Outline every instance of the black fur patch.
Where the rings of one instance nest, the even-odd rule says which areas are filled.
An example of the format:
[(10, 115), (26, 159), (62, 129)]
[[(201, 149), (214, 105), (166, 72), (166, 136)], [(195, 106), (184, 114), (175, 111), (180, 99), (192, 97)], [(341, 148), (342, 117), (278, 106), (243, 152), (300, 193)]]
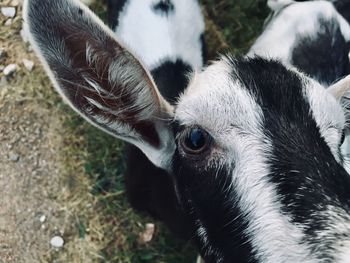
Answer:
[(146, 213), (161, 221), (177, 236), (187, 240), (191, 239), (194, 233), (190, 223), (175, 193), (173, 178), (165, 171), (154, 166), (140, 150), (134, 146), (128, 144), (127, 151), (127, 169), (125, 175), (126, 191), (128, 199), (133, 208)]
[(151, 72), (154, 79), (160, 92), (167, 101), (171, 103), (175, 103), (178, 97), (184, 90), (187, 86), (189, 80), (187, 76), (192, 70), (191, 66), (190, 66), (181, 60), (179, 59), (175, 62), (166, 61), (159, 66), (159, 67), (155, 69)]
[(203, 61), (206, 62), (208, 58), (207, 46), (206, 43), (204, 34), (203, 32), (200, 36), (201, 49), (202, 53)]
[(202, 171), (193, 166), (193, 162), (182, 158), (180, 154), (176, 151), (173, 165), (174, 173), (181, 199), (186, 212), (189, 216), (191, 220), (192, 228), (198, 230), (199, 222), (205, 228), (209, 243), (205, 243), (197, 231), (195, 237), (205, 262), (215, 262), (226, 263), (233, 262), (237, 263), (250, 262), (257, 262), (252, 247), (251, 243), (246, 234), (247, 222), (244, 215), (238, 206), (238, 198), (234, 190), (230, 186), (232, 181), (231, 172), (225, 167), (218, 171), (214, 168), (210, 170)]
[(336, 1), (332, 1), (338, 12), (349, 22), (350, 22), (350, 1), (348, 0), (334, 0)]
[(270, 180), (275, 186), (282, 205), (282, 213), (289, 215), (294, 223), (302, 225), (306, 236), (306, 240), (314, 251), (325, 251), (322, 255), (318, 254), (322, 259), (334, 260), (329, 249), (337, 233), (330, 234), (329, 239), (325, 239), (321, 242), (315, 239), (317, 232), (326, 230), (329, 226), (327, 214), (321, 214), (329, 209), (329, 206), (337, 207), (346, 213), (350, 213), (350, 178), (342, 166), (336, 161), (324, 139), (322, 138), (316, 123), (311, 115), (310, 107), (303, 94), (303, 81), (293, 72), (289, 71), (278, 62), (268, 61), (261, 59), (247, 59), (233, 62), (233, 73), (234, 79), (238, 78), (255, 97), (263, 110), (265, 135), (271, 140), (273, 152), (269, 159), (270, 171)]
[(292, 54), (292, 64), (321, 83), (329, 85), (335, 81), (343, 77), (349, 73), (349, 60), (348, 55), (350, 48), (349, 44), (347, 44), (340, 30), (340, 27), (338, 23), (335, 19), (331, 20), (326, 20), (323, 18), (319, 18), (319, 27), (318, 32), (315, 32), (316, 35), (310, 36), (305, 36), (301, 35), (298, 37), (297, 44), (294, 48)]
[(108, 25), (114, 30), (118, 26), (119, 22), (120, 13), (122, 12), (128, 1), (129, 0), (108, 0), (107, 7), (108, 13), (107, 17), (108, 15), (107, 21), (108, 19)]
[(152, 8), (154, 11), (156, 13), (160, 15), (167, 16), (175, 11), (175, 7), (171, 0), (162, 0), (152, 6)]

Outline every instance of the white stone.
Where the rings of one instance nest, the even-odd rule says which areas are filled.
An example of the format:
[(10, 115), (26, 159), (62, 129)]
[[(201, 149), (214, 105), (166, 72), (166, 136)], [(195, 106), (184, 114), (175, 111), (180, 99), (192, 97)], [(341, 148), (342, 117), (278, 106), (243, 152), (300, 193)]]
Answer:
[(9, 160), (13, 162), (18, 162), (20, 158), (20, 156), (19, 155), (14, 153), (10, 153), (9, 156)]
[(39, 220), (42, 224), (43, 223), (46, 221), (46, 217), (47, 216), (44, 215), (40, 216)]
[(153, 238), (155, 230), (155, 225), (152, 223), (147, 223), (145, 227), (144, 233), (143, 231), (140, 236), (141, 240), (143, 243), (147, 243), (151, 241)]
[(16, 8), (14, 7), (1, 7), (1, 13), (5, 16), (11, 18), (15, 17), (16, 13)]
[(24, 29), (22, 28), (20, 31), (20, 35), (22, 39), (25, 43), (28, 43), (29, 41), (29, 36), (28, 32)]
[(11, 75), (17, 71), (17, 65), (15, 64), (10, 64), (6, 66), (3, 70), (4, 75), (7, 76)]
[(7, 19), (4, 24), (6, 26), (11, 26), (13, 22), (13, 19), (9, 18), (11, 19)]
[(64, 241), (62, 237), (58, 236), (54, 236), (51, 240), (50, 243), (53, 247), (58, 248), (59, 248), (63, 247), (64, 243)]
[(34, 67), (34, 62), (30, 60), (26, 59), (23, 59), (22, 62), (25, 67), (28, 71), (32, 71)]

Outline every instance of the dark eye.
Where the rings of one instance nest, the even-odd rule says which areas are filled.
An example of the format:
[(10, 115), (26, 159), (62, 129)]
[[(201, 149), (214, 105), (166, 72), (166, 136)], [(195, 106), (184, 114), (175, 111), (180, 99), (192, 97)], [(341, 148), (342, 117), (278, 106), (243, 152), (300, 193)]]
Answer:
[(199, 154), (207, 150), (209, 147), (211, 143), (211, 137), (207, 132), (200, 128), (189, 128), (183, 135), (180, 140), (181, 145), (185, 153), (194, 155), (195, 154)]

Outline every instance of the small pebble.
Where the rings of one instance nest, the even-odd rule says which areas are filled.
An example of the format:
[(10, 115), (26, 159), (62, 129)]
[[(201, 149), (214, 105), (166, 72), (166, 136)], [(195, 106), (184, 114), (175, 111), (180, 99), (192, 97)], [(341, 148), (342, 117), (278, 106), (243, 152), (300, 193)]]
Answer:
[(29, 38), (28, 33), (25, 29), (22, 28), (20, 31), (20, 35), (22, 39), (25, 43), (29, 42)]
[(14, 18), (16, 14), (16, 8), (14, 7), (1, 7), (1, 13), (5, 16), (10, 18)]
[(4, 68), (3, 71), (3, 72), (5, 76), (9, 76), (13, 74), (17, 71), (17, 65), (15, 64), (10, 64)]
[(11, 19), (5, 20), (7, 21), (3, 24), (6, 26), (11, 26), (13, 22), (13, 19), (9, 18)]
[(43, 223), (46, 221), (46, 217), (47, 216), (44, 215), (40, 216), (39, 220), (42, 224)]
[(142, 232), (140, 237), (142, 242), (145, 243), (146, 243), (150, 242), (153, 238), (155, 230), (155, 225), (153, 223), (149, 223), (147, 224), (146, 224), (144, 232)]
[(9, 160), (13, 162), (18, 162), (20, 158), (21, 157), (17, 154), (11, 153), (9, 155)]
[(22, 62), (27, 70), (30, 71), (32, 71), (34, 66), (34, 62), (30, 60), (26, 59), (23, 59)]
[(58, 236), (54, 236), (51, 240), (50, 243), (53, 247), (58, 248), (59, 248), (63, 247), (64, 243), (64, 241), (62, 237)]

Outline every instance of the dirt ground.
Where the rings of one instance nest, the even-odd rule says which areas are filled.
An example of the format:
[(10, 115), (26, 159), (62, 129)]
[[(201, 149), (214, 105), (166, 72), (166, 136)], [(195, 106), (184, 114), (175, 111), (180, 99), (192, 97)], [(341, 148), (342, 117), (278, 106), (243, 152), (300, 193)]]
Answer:
[(20, 102), (16, 101), (8, 101), (1, 105), (0, 122), (0, 132), (1, 136), (0, 147), (0, 163), (1, 167), (0, 178), (0, 191), (2, 195), (0, 202), (0, 257), (5, 262), (34, 262), (50, 253), (50, 239), (55, 233), (60, 235), (64, 234), (64, 229), (60, 229), (61, 223), (64, 218), (58, 217), (61, 205), (55, 195), (59, 195), (62, 189), (59, 180), (59, 161), (57, 155), (59, 151), (59, 139), (56, 132), (59, 126), (56, 118), (51, 116), (47, 110), (43, 110), (41, 105), (36, 105), (27, 101)]
[[(74, 209), (67, 209), (67, 199), (72, 197), (69, 183), (63, 179), (62, 175), (67, 165), (66, 161), (69, 156), (63, 153), (67, 145), (67, 135), (63, 129), (65, 117), (59, 109), (48, 102), (47, 97), (55, 98), (53, 91), (38, 62), (30, 49), (22, 40), (20, 35), (21, 23), (21, 1), (0, 1), (0, 6), (15, 6), (17, 14), (12, 20), (0, 14), (0, 49), (5, 50), (6, 54), (0, 61), (0, 65), (17, 64), (17, 70), (9, 76), (0, 73), (0, 206), (0, 262), (65, 262), (69, 245), (64, 244), (63, 248), (55, 248), (49, 243), (53, 237), (62, 237), (65, 242), (71, 240), (70, 232), (76, 222), (74, 218)], [(88, 253), (97, 253), (97, 249), (88, 246), (84, 249), (83, 241), (73, 242), (76, 252), (76, 261), (71, 256), (69, 262), (90, 262), (83, 254)], [(30, 72), (23, 64), (23, 59), (29, 59), (35, 63), (34, 70)], [(88, 189), (83, 199), (87, 210), (89, 209)], [(71, 162), (80, 162), (72, 158)], [(32, 76), (41, 76), (36, 79)]]

